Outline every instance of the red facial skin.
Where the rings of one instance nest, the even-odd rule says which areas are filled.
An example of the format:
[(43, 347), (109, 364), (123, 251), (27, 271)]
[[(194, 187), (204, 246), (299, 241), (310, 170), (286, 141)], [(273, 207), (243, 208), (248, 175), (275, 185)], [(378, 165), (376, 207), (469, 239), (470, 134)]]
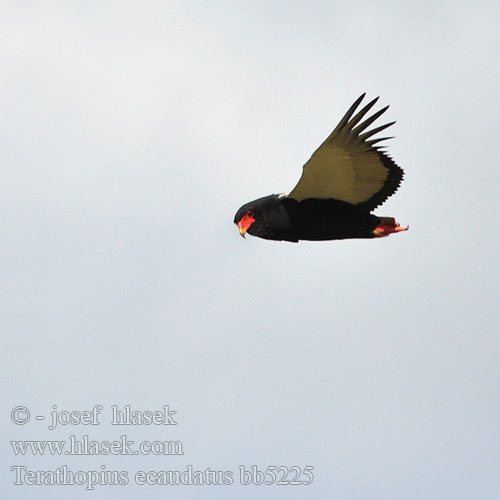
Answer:
[(255, 218), (247, 214), (247, 215), (243, 216), (239, 222), (237, 224), (240, 233), (244, 238), (246, 233), (250, 227), (255, 221)]

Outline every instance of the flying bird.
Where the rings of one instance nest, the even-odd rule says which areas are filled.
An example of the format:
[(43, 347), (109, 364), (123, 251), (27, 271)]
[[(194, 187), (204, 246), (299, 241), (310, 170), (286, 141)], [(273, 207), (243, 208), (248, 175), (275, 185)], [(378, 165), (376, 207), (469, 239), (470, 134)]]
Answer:
[(392, 137), (369, 138), (396, 123), (392, 122), (366, 131), (369, 126), (387, 110), (388, 105), (366, 119), (367, 114), (377, 101), (377, 97), (355, 113), (366, 94), (362, 94), (353, 104), (330, 135), (313, 154), (304, 166), (302, 176), (289, 194), (274, 194), (246, 203), (236, 213), (234, 221), (243, 237), (247, 233), (264, 239), (297, 242), (301, 240), (330, 240), (356, 238), (372, 238), (381, 237), (409, 229), (399, 225), (394, 218), (377, 216), (371, 213), (398, 189), (405, 173), (377, 143)]

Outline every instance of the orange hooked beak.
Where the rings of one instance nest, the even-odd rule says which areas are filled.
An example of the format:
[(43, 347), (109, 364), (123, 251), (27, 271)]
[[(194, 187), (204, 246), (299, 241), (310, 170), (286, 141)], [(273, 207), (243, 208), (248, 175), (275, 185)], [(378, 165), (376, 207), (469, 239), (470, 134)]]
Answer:
[(237, 224), (239, 230), (240, 236), (245, 237), (246, 232), (247, 232), (251, 225), (255, 222), (255, 218), (251, 216), (247, 215), (246, 215), (242, 217), (242, 218)]

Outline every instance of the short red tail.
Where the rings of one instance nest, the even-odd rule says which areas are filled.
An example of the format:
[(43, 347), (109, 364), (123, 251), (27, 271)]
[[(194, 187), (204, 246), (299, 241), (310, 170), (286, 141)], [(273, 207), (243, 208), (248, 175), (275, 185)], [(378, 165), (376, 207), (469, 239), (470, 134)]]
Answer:
[(380, 217), (382, 223), (373, 230), (373, 235), (376, 237), (380, 237), (387, 236), (390, 234), (403, 231), (407, 231), (410, 226), (402, 227), (396, 222), (394, 218), (386, 217)]

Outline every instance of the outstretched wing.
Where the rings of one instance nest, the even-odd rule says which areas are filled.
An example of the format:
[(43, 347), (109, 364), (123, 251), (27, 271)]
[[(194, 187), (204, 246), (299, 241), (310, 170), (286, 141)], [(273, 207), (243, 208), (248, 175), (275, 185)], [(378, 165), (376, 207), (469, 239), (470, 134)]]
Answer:
[(386, 154), (380, 149), (384, 146), (374, 146), (377, 143), (390, 137), (386, 137), (367, 140), (372, 136), (394, 124), (393, 122), (365, 131), (369, 126), (387, 110), (389, 106), (385, 107), (362, 122), (368, 112), (379, 99), (374, 99), (355, 115), (353, 115), (366, 94), (362, 94), (354, 103), (330, 135), (313, 154), (304, 166), (302, 175), (298, 183), (288, 196), (299, 201), (309, 198), (332, 198), (348, 202), (371, 211), (383, 202), (397, 190), (403, 177), (403, 170)]

